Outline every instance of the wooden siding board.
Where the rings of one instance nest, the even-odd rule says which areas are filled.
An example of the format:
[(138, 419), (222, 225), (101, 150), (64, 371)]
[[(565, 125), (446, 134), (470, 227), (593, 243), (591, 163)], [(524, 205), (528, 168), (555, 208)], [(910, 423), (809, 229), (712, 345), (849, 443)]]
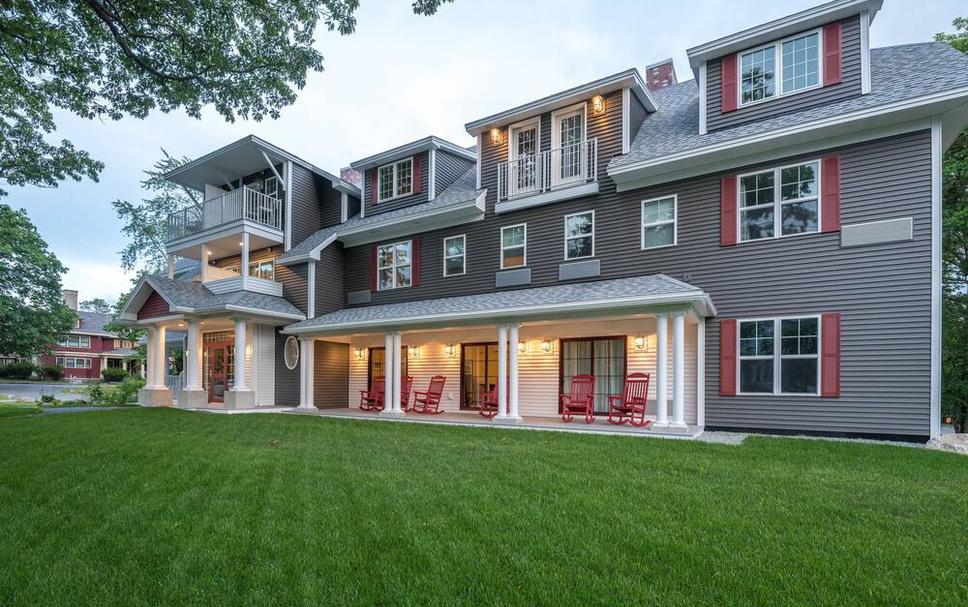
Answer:
[(842, 79), (840, 84), (810, 90), (746, 107), (739, 106), (736, 110), (724, 114), (721, 110), (721, 71), (719, 58), (707, 63), (707, 128), (709, 132), (767, 118), (773, 116), (833, 102), (861, 94), (861, 27), (859, 15), (841, 20), (842, 28), (842, 47), (841, 51)]
[(139, 320), (143, 319), (161, 317), (170, 314), (170, 309), (168, 303), (156, 292), (152, 292), (147, 299), (138, 312), (137, 317)]

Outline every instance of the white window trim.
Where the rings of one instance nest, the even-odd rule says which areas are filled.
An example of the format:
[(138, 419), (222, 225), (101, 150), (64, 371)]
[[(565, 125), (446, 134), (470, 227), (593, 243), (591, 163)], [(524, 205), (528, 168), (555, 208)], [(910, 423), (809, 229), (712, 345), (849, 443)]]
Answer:
[(536, 129), (535, 146), (535, 155), (541, 154), (541, 131), (540, 116), (534, 117), (508, 126), (508, 135), (507, 139), (508, 153), (508, 161), (513, 161), (517, 159), (516, 147), (514, 144), (516, 131), (534, 128)]
[[(466, 274), (467, 268), (466, 234), (450, 236), (442, 238), (442, 275), (446, 277), (461, 276)], [(461, 256), (447, 256), (447, 240), (460, 239), (463, 243)], [(458, 257), (462, 258), (462, 271), (459, 273), (447, 273), (447, 263), (448, 259), (454, 259)]]
[[(377, 202), (380, 203), (390, 201), (395, 199), (413, 195), (414, 185), (414, 167), (413, 156), (404, 158), (376, 167), (377, 175), (376, 192)], [(382, 168), (393, 167), (392, 187), (393, 195), (388, 197), (381, 197), (382, 189), (380, 179)], [(399, 165), (410, 160), (410, 192), (402, 194), (399, 191), (400, 178)]]
[[(640, 229), (640, 246), (641, 250), (653, 250), (677, 246), (678, 242), (678, 196), (676, 192), (675, 194), (661, 196), (648, 199), (642, 201), (640, 209), (641, 224)], [(672, 197), (674, 208), (674, 216), (672, 220), (666, 220), (650, 223), (646, 223), (645, 216), (645, 209), (648, 203), (663, 201)], [(672, 243), (663, 245), (647, 246), (645, 238), (646, 228), (669, 224), (670, 222), (673, 226), (673, 231), (674, 237)]]
[[(275, 265), (274, 260), (270, 259), (268, 260), (254, 261), (250, 262), (248, 267), (249, 277), (258, 278), (262, 280), (275, 280)], [(264, 264), (270, 264), (271, 270), (272, 278), (268, 279), (263, 278), (260, 276), (256, 276), (252, 274), (253, 267), (257, 268)]]
[[(742, 51), (737, 54), (736, 68), (737, 72), (737, 107), (743, 108), (752, 106), (777, 99), (824, 87), (824, 66), (823, 27), (796, 34), (777, 41)], [(816, 33), (818, 37), (818, 83), (810, 86), (787, 92), (783, 90), (782, 65), (782, 44), (791, 40), (811, 35)], [(742, 97), (742, 57), (747, 54), (770, 48), (774, 49), (774, 63), (777, 77), (775, 81), (775, 95), (769, 97), (744, 103)]]
[[(594, 209), (589, 211), (578, 212), (565, 215), (563, 219), (563, 257), (564, 261), (570, 261), (593, 258), (596, 256), (596, 251), (595, 224), (596, 222)], [(592, 250), (590, 255), (586, 255), (574, 257), (568, 257), (568, 241), (573, 239), (586, 238), (590, 235), (569, 236), (567, 231), (568, 221), (569, 218), (589, 214), (592, 216), (592, 228), (591, 232)]]
[[(265, 178), (263, 185), (263, 194), (264, 194), (278, 200), (278, 194), (279, 184), (278, 179), (274, 176)], [(274, 192), (270, 195), (268, 186), (271, 181), (274, 185)]]
[[(527, 223), (520, 223), (501, 227), (500, 232), (500, 270), (511, 269), (517, 269), (527, 267)], [(505, 248), (503, 235), (505, 230), (511, 229), (518, 227), (524, 227), (523, 258), (523, 263), (520, 265), (508, 267), (504, 265), (504, 254)]]
[(581, 112), (582, 118), (582, 141), (587, 141), (587, 109), (585, 101), (573, 105), (553, 111), (551, 115), (551, 136), (552, 138), (551, 149), (558, 149), (562, 147), (561, 142), (560, 122), (559, 118), (565, 115)]
[[(816, 158), (808, 160), (744, 173), (736, 175), (736, 242), (741, 244), (775, 240), (779, 238), (786, 238), (818, 234), (822, 232), (822, 195), (823, 191), (822, 178), (822, 159)], [(782, 234), (782, 205), (797, 203), (813, 198), (800, 198), (793, 200), (781, 201), (781, 174), (784, 169), (816, 163), (817, 201), (817, 230), (812, 232), (803, 232), (788, 234)], [(741, 182), (742, 178), (764, 173), (771, 171), (774, 173), (774, 200), (771, 204), (774, 208), (774, 233), (773, 237), (746, 240), (742, 239), (742, 215), (744, 211), (767, 208), (770, 204), (763, 204), (743, 208), (742, 203), (742, 193)]]
[[(92, 358), (65, 356), (60, 357), (55, 357), (55, 363), (61, 366), (65, 369), (93, 369)], [(73, 366), (69, 366), (66, 362), (71, 359)], [(76, 364), (79, 362), (83, 363), (80, 365)]]
[[(822, 322), (821, 315), (812, 313), (774, 317), (762, 317), (737, 319), (736, 336), (736, 380), (737, 396), (777, 396), (800, 397), (819, 397), (821, 389), (822, 367), (821, 355), (823, 345)], [(817, 353), (813, 355), (781, 355), (781, 325), (783, 320), (806, 319), (812, 318), (817, 321)], [(784, 358), (789, 359), (817, 359), (816, 391), (812, 393), (802, 392), (781, 392), (781, 363)], [(771, 321), (774, 325), (774, 353), (769, 356), (743, 356), (740, 349), (741, 339), (741, 323)], [(766, 360), (773, 359), (773, 380), (774, 386), (772, 392), (741, 392), (741, 360)]]
[[(414, 266), (413, 259), (413, 240), (404, 240), (383, 244), (377, 246), (377, 291), (386, 291), (412, 287)], [(398, 266), (395, 251), (393, 257), (393, 262), (391, 266), (379, 266), (379, 250), (382, 248), (391, 247), (395, 248), (396, 245), (406, 244), (409, 249), (409, 264), (401, 264), (401, 267), (409, 266), (411, 271), (410, 276), (410, 284), (401, 286), (396, 284), (396, 270)], [(393, 270), (392, 275), (394, 285), (389, 287), (381, 287), (379, 276), (381, 269), (388, 269)]]
[[(60, 347), (69, 347), (81, 349), (90, 349), (91, 345), (90, 336), (80, 335), (69, 335), (59, 342)], [(70, 340), (75, 338), (78, 340), (78, 345), (74, 346), (70, 345)]]

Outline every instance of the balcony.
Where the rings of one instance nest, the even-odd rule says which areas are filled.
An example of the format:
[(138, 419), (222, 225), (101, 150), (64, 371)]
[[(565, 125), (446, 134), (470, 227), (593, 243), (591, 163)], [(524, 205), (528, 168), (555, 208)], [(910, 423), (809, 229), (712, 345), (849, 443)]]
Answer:
[(272, 197), (243, 186), (243, 187), (205, 201), (200, 206), (187, 208), (170, 214), (168, 218), (168, 242), (175, 241), (235, 222), (251, 222), (260, 226), (281, 232), (283, 227), (282, 200)]
[(562, 147), (524, 156), (498, 165), (498, 195), (496, 212), (500, 213), (597, 193), (598, 189), (597, 170), (597, 138), (588, 140)]

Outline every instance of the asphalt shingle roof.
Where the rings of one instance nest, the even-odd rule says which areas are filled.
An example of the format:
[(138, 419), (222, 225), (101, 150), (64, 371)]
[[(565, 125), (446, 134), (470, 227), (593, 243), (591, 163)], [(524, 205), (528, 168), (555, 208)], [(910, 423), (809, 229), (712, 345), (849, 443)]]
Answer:
[(284, 264), (293, 259), (297, 259), (307, 254), (335, 234), (342, 231), (354, 230), (387, 223), (396, 223), (415, 215), (475, 201), (483, 189), (476, 189), (476, 166), (467, 171), (431, 201), (361, 218), (357, 215), (338, 225), (321, 229), (278, 257), (276, 262)]
[(146, 277), (146, 282), (172, 306), (191, 308), (199, 312), (219, 310), (228, 305), (251, 308), (272, 313), (305, 316), (293, 304), (281, 297), (246, 291), (236, 291), (216, 295), (198, 281), (174, 280), (159, 276)]
[(697, 83), (692, 80), (654, 92), (660, 110), (647, 118), (631, 144), (629, 154), (613, 158), (608, 165), (610, 169), (725, 142), (751, 135), (762, 134), (832, 116), (863, 110), (968, 86), (968, 56), (941, 42), (930, 42), (871, 49), (871, 93), (847, 99), (699, 135), (699, 95)]
[(76, 312), (80, 322), (80, 326), (70, 332), (75, 333), (88, 334), (115, 338), (116, 334), (105, 329), (105, 325), (111, 322), (113, 315), (109, 313), (99, 313), (80, 310)]
[(655, 274), (646, 276), (510, 290), (472, 295), (351, 308), (346, 308), (288, 326), (286, 332), (309, 331), (350, 324), (360, 324), (384, 321), (403, 321), (431, 316), (457, 316), (488, 312), (498, 315), (507, 310), (535, 307), (551, 311), (550, 306), (584, 303), (604, 302), (609, 300), (681, 295), (685, 298), (691, 296), (700, 297), (705, 295), (700, 289), (662, 274)]

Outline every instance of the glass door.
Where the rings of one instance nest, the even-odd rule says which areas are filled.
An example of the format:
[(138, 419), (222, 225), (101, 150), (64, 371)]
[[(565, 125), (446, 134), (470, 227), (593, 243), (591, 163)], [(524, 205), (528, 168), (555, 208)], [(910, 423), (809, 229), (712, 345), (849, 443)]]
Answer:
[(584, 145), (583, 110), (579, 109), (569, 113), (556, 115), (554, 127), (556, 139), (553, 144), (557, 149), (553, 154), (553, 165), (554, 185), (560, 185), (584, 179)]
[(569, 392), (571, 379), (574, 375), (590, 374), (596, 377), (594, 408), (595, 414), (608, 414), (608, 396), (621, 394), (626, 368), (626, 336), (569, 339), (561, 339), (560, 358), (561, 377), (560, 393), (564, 394)]
[(479, 410), (481, 406), (480, 401), (482, 394), (493, 391), (496, 387), (498, 377), (497, 373), (498, 347), (496, 343), (461, 344), (461, 409)]
[[(385, 367), (385, 347), (371, 347), (369, 351), (368, 380), (366, 385), (371, 386), (373, 377), (381, 377), (386, 378), (388, 375), (388, 371)], [(401, 347), (401, 377), (406, 377), (408, 374), (408, 350), (406, 346)]]
[(234, 345), (230, 340), (221, 342), (211, 342), (206, 345), (206, 362), (207, 372), (206, 376), (209, 395), (209, 402), (218, 403), (224, 402), (224, 393), (234, 385)]
[(514, 196), (539, 189), (539, 178), (537, 162), (538, 144), (538, 123), (529, 126), (514, 128), (511, 132), (511, 150), (509, 184), (509, 196)]

